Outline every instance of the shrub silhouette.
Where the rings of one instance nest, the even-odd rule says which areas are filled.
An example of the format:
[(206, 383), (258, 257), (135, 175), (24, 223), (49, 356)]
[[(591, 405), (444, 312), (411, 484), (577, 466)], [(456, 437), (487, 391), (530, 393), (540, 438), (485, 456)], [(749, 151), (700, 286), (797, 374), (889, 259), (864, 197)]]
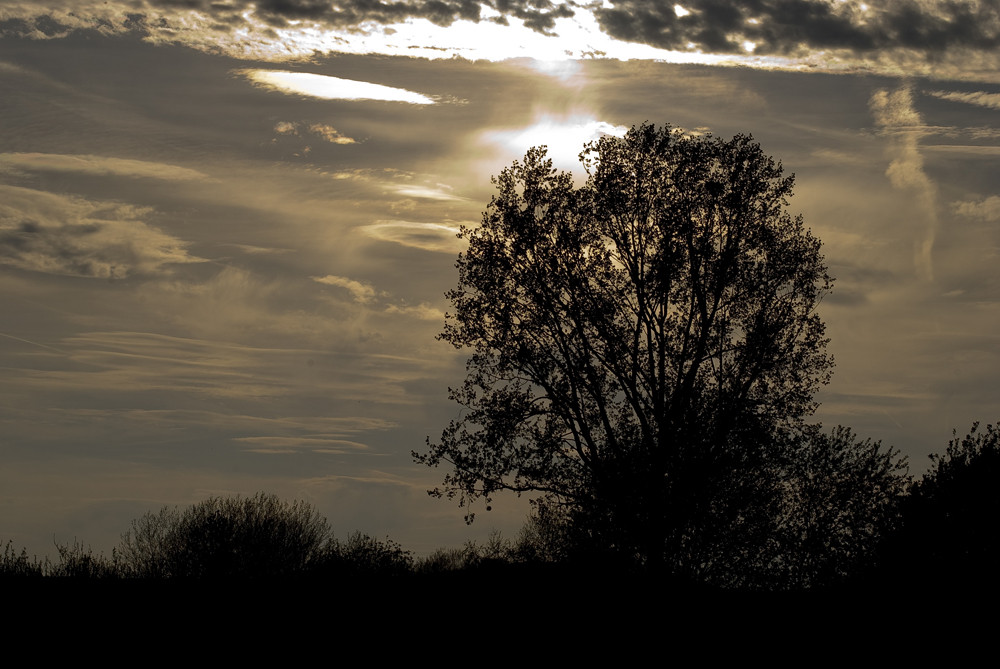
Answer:
[(257, 578), (301, 575), (321, 567), (327, 562), (335, 543), (327, 521), (306, 502), (285, 502), (272, 495), (259, 493), (251, 497), (211, 498), (182, 511), (174, 507), (165, 507), (158, 513), (149, 513), (133, 522), (131, 529), (124, 534), (116, 555), (124, 575), (141, 578)]

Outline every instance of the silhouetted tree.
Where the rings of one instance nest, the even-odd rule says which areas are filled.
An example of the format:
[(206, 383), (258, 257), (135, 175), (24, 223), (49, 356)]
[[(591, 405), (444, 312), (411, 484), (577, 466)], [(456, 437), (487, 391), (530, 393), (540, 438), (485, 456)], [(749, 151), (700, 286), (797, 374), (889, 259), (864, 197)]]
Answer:
[(957, 585), (1000, 588), (1000, 576), (997, 571), (1000, 552), (997, 547), (997, 520), (1000, 514), (1000, 425), (988, 425), (982, 431), (976, 422), (966, 436), (950, 440), (945, 455), (931, 455), (932, 467), (912, 488), (902, 508), (902, 526), (886, 547), (885, 571), (906, 573), (911, 583), (916, 581), (929, 588), (947, 589)]
[(728, 140), (642, 125), (621, 138), (603, 137), (580, 154), (590, 178), (577, 189), (570, 174), (555, 171), (543, 148), (535, 148), (493, 180), (498, 190), (478, 227), (461, 229), (470, 247), (458, 258), (459, 286), (447, 294), (454, 307), (441, 338), (471, 353), (466, 382), (450, 394), (465, 410), (424, 453), (413, 455), (427, 465), (451, 464), (438, 495), (457, 496), (462, 507), (503, 490), (544, 494), (544, 503), (563, 507), (596, 544), (652, 567), (667, 563), (671, 569), (701, 578), (723, 564), (731, 571), (779, 519), (787, 483), (775, 475), (815, 407), (814, 392), (829, 379), (832, 362), (816, 306), (831, 285), (817, 239), (785, 210), (794, 180), (747, 135)]

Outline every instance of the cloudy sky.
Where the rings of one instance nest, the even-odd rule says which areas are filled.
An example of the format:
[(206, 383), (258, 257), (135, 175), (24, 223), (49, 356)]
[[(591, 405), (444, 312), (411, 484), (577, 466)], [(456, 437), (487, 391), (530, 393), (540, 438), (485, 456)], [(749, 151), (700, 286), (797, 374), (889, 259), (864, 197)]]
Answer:
[(836, 286), (822, 306), (837, 366), (817, 419), (894, 445), (910, 456), (912, 471), (924, 471), (928, 453), (943, 450), (953, 430), (1000, 419), (1000, 73), (1000, 3), (930, 0), (730, 0), (561, 2), (556, 0), (49, 0), (43, 3), (14, 0), (0, 6), (0, 535), (42, 554), (74, 537), (108, 551), (133, 517), (166, 504), (189, 504), (211, 495), (265, 491), (313, 502), (342, 536), (355, 529), (393, 538), (420, 553), (521, 526), (525, 501), (505, 498), (467, 528), (457, 506), (425, 495), (444, 473), (413, 464), (410, 454), (459, 414), (446, 392), (464, 378), (464, 355), (436, 339), (456, 276), (457, 226), (476, 223), (491, 194), (490, 177), (533, 145), (547, 144), (558, 165), (571, 170), (583, 142), (648, 120), (729, 136), (749, 132), (798, 179), (791, 206), (822, 240)]

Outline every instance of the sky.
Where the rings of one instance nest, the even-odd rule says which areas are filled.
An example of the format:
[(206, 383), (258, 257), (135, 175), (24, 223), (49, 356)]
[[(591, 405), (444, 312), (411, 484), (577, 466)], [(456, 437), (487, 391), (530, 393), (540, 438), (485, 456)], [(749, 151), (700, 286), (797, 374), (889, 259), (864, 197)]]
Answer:
[(133, 518), (166, 505), (187, 505), (214, 495), (269, 493), (314, 504), (342, 538), (354, 530), (396, 540), (419, 555), (498, 532), (514, 537), (528, 510), (526, 498), (501, 497), (469, 527), (456, 503), (426, 495), (446, 473), (415, 464), (411, 457), (460, 413), (446, 395), (464, 379), (466, 354), (437, 339), (448, 307), (444, 294), (457, 283), (458, 226), (477, 224), (492, 193), (490, 178), (534, 145), (546, 144), (557, 166), (584, 178), (576, 157), (585, 142), (648, 121), (721, 136), (749, 133), (797, 179), (790, 207), (821, 240), (835, 286), (821, 305), (836, 366), (815, 419), (900, 448), (919, 475), (956, 430), (1000, 420), (1000, 3), (926, 0), (730, 0), (561, 2), (554, 0), (52, 0), (12, 1), (0, 5), (0, 535), (41, 556), (74, 539), (108, 552)]

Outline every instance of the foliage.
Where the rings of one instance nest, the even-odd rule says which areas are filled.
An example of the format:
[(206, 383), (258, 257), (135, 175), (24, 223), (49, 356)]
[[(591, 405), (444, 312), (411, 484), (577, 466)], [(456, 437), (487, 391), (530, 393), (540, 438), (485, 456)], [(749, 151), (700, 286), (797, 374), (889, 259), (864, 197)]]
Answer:
[(395, 576), (408, 573), (413, 569), (412, 552), (403, 549), (401, 545), (387, 538), (383, 541), (355, 531), (348, 538), (346, 542), (333, 541), (330, 551), (332, 565), (349, 570), (357, 574), (387, 576)]
[(790, 438), (814, 409), (813, 393), (828, 380), (832, 365), (816, 306), (831, 284), (816, 238), (784, 210), (794, 181), (746, 135), (726, 140), (643, 124), (622, 138), (604, 137), (581, 154), (590, 178), (578, 189), (569, 174), (556, 172), (540, 147), (493, 179), (497, 189), (479, 227), (461, 229), (470, 247), (458, 258), (459, 286), (447, 294), (454, 308), (441, 337), (459, 349), (471, 349), (466, 382), (450, 394), (464, 409), (427, 453), (413, 455), (427, 465), (451, 464), (439, 494), (457, 497), (463, 507), (503, 490), (544, 494), (552, 508), (562, 506), (597, 542), (652, 566), (665, 562), (695, 574), (735, 537), (713, 537), (705, 528), (732, 527), (749, 513), (769, 517), (783, 490), (767, 476)]
[(1000, 586), (995, 566), (1000, 556), (995, 539), (997, 519), (1000, 515), (1000, 496), (997, 492), (1000, 481), (1000, 425), (987, 425), (983, 431), (977, 421), (961, 440), (955, 433), (944, 455), (931, 455), (932, 467), (912, 488), (902, 510), (902, 526), (888, 547), (886, 560), (889, 568), (902, 571), (915, 578), (930, 579), (940, 587), (946, 584), (987, 585)]
[(332, 533), (325, 519), (305, 502), (285, 502), (272, 495), (260, 493), (252, 497), (211, 498), (182, 511), (166, 506), (158, 514), (149, 513), (133, 522), (132, 528), (123, 535), (117, 554), (127, 575), (142, 578), (179, 577), (183, 578), (276, 577), (304, 574), (324, 562), (331, 547)]

